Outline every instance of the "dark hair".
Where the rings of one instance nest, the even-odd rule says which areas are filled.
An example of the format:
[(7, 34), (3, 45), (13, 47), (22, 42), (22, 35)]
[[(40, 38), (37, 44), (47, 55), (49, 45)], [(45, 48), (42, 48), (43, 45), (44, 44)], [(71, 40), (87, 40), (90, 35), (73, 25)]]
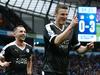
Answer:
[(19, 25), (12, 30), (15, 31), (16, 31), (18, 27), (25, 27), (23, 25)]
[(66, 5), (62, 4), (58, 4), (56, 7), (55, 12), (55, 14), (59, 12), (57, 11), (60, 9), (68, 9)]

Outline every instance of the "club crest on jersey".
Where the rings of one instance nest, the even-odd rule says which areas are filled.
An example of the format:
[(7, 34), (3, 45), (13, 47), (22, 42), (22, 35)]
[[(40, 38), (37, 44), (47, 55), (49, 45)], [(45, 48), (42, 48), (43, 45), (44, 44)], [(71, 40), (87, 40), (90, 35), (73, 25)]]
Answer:
[(26, 49), (26, 52), (29, 53), (29, 49)]

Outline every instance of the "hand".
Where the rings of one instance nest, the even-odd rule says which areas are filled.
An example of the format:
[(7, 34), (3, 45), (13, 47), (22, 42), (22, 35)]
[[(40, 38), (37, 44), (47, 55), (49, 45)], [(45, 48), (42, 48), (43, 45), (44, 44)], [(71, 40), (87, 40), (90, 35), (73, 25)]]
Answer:
[(73, 27), (76, 27), (78, 24), (78, 20), (76, 16), (74, 16), (73, 20), (72, 20), (70, 25)]
[(1, 66), (4, 67), (8, 67), (9, 66), (11, 62), (5, 62), (7, 61), (3, 62), (2, 62)]
[(29, 71), (28, 70), (27, 75), (32, 75), (32, 73), (33, 72)]
[(28, 73), (27, 75), (32, 75), (32, 73)]
[(77, 25), (78, 25), (78, 19), (75, 15), (74, 17), (74, 24)]
[(87, 43), (86, 47), (88, 48), (86, 49), (90, 49), (89, 50), (94, 48), (94, 42), (89, 42), (91, 43)]

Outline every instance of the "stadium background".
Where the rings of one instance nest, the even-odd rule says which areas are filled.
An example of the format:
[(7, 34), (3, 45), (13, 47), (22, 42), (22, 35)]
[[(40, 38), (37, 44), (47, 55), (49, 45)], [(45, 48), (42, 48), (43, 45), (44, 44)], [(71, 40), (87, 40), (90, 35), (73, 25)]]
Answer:
[[(15, 39), (13, 38), (12, 34), (12, 31), (14, 27), (16, 27), (17, 24), (21, 24), (24, 25), (28, 33), (27, 32), (27, 37), (26, 41), (33, 46), (33, 50), (36, 54), (36, 57), (34, 62), (33, 65), (35, 68), (33, 69), (34, 75), (41, 75), (42, 72), (41, 71), (42, 62), (44, 50), (44, 46), (43, 35), (42, 36), (43, 32), (44, 25), (48, 23), (53, 20), (54, 20), (54, 11), (57, 4), (61, 3), (67, 5), (69, 7), (67, 21), (65, 22), (69, 24), (74, 15), (77, 13), (77, 7), (82, 6), (88, 6), (92, 7), (94, 6), (98, 8), (99, 10), (100, 6), (100, 0), (0, 0), (0, 50), (1, 50), (3, 46), (4, 46)], [(95, 42), (95, 48), (91, 51), (88, 52), (84, 54), (79, 54), (73, 50), (70, 51), (69, 70), (69, 75), (100, 75), (100, 42)], [(83, 46), (84, 45), (88, 42), (82, 42)], [(1, 73), (0, 75), (4, 73), (2, 72), (5, 70), (1, 70), (0, 69)], [(100, 16), (100, 14), (97, 15)]]

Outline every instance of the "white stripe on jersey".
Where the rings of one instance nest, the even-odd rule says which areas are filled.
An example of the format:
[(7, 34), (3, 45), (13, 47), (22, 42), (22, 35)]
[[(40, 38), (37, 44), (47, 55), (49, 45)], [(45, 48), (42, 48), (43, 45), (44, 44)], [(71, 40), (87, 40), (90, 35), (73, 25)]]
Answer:
[(49, 41), (51, 42), (52, 38), (56, 36), (54, 32), (51, 28), (50, 25), (54, 25), (55, 24), (52, 23), (48, 24), (45, 26), (47, 31), (48, 31), (49, 36), (51, 36)]
[(3, 47), (1, 52), (0, 53), (0, 57), (4, 57), (3, 56), (5, 53), (5, 49), (10, 46), (15, 44), (15, 40), (14, 42), (12, 42)]

